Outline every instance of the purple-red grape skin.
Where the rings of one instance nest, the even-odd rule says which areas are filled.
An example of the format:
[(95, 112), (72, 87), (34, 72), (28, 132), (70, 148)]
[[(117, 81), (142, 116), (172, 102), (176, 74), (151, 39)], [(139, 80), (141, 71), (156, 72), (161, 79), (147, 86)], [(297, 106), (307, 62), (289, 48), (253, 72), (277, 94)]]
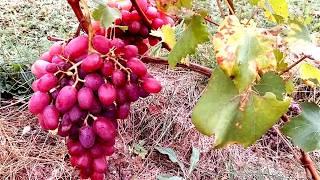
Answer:
[(56, 99), (55, 105), (57, 109), (61, 112), (67, 112), (69, 110), (76, 104), (77, 100), (77, 89), (72, 86), (64, 86), (60, 91)]
[(56, 130), (54, 129), (58, 128), (59, 118), (59, 112), (54, 105), (50, 105), (46, 107), (45, 107), (42, 113), (43, 122), (46, 128), (52, 130)]
[(84, 126), (80, 129), (79, 134), (79, 140), (81, 144), (84, 148), (89, 149), (89, 148), (93, 147), (93, 146), (95, 142), (95, 133), (94, 133), (92, 128), (88, 126)]
[(98, 90), (98, 94), (100, 102), (105, 106), (109, 106), (110, 105), (115, 101), (117, 96), (116, 91), (116, 89), (112, 86), (114, 85), (108, 84), (103, 84), (103, 86), (102, 84)]
[(43, 93), (43, 92), (38, 91), (34, 93), (29, 101), (28, 108), (30, 112), (34, 114), (38, 114), (41, 113), (46, 106), (49, 105), (50, 101), (51, 100), (49, 95), (47, 93)]

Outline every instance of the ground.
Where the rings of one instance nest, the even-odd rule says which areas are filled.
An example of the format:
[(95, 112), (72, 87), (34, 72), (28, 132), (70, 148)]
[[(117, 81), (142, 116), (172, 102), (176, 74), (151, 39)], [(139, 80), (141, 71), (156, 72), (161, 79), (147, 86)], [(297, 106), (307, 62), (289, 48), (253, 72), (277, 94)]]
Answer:
[[(118, 136), (116, 144), (117, 152), (109, 158), (110, 168), (106, 179), (140, 179), (145, 180), (156, 179), (160, 175), (167, 174), (180, 176), (184, 175), (178, 165), (170, 161), (168, 157), (158, 152), (155, 147), (169, 147), (175, 151), (185, 167), (189, 167), (192, 147), (198, 148), (201, 153), (199, 162), (192, 174), (186, 173), (185, 178), (197, 180), (214, 179), (306, 179), (305, 172), (303, 168), (293, 156), (287, 144), (272, 130), (254, 145), (246, 149), (236, 145), (231, 146), (224, 149), (212, 149), (213, 137), (206, 137), (197, 132), (191, 122), (190, 116), (192, 109), (205, 87), (207, 77), (178, 68), (173, 70), (167, 67), (150, 65), (151, 74), (161, 81), (164, 88), (161, 93), (139, 101), (132, 108), (130, 118), (120, 123)], [(65, 139), (39, 129), (36, 118), (27, 111), (26, 104), (28, 96), (22, 95), (18, 91), (14, 91), (14, 99), (0, 99), (0, 179), (78, 179), (78, 173), (70, 166), (65, 145)], [(16, 0), (0, 1), (0, 35), (1, 41), (0, 64), (4, 66), (12, 62), (29, 66), (51, 44), (45, 38), (50, 35), (66, 38), (72, 35), (77, 25), (74, 16), (64, 0), (53, 1), (35, 0), (22, 1)], [(307, 90), (302, 86), (295, 93), (299, 96), (319, 102), (319, 94), (317, 90)], [(30, 71), (19, 72), (17, 83), (30, 89), (31, 78)], [(191, 62), (201, 58), (210, 60), (210, 46), (203, 46), (199, 54), (191, 57)], [(320, 153), (311, 153), (312, 157), (318, 168), (320, 165)], [(139, 146), (148, 152), (143, 159), (137, 151)], [(9, 74), (1, 74), (2, 78)], [(299, 153), (296, 148), (294, 153)]]

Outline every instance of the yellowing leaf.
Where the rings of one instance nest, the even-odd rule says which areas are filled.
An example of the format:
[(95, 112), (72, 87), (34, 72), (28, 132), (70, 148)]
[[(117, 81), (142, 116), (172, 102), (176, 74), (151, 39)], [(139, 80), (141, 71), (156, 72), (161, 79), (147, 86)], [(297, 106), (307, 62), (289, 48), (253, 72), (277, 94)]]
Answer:
[(262, 34), (260, 29), (259, 29), (254, 26), (244, 27), (239, 21), (236, 16), (228, 16), (221, 24), (218, 30), (213, 39), (214, 46), (216, 54), (217, 63), (234, 82), (236, 86), (239, 90), (241, 92), (247, 89), (256, 79), (258, 75), (258, 71), (263, 73), (268, 71), (275, 70), (277, 66), (277, 62), (275, 56), (273, 52), (273, 44), (275, 44), (275, 38)]
[(286, 1), (287, 0), (261, 0), (258, 2), (258, 6), (264, 9), (266, 17), (273, 21), (280, 23), (288, 19), (289, 14), (288, 5)]
[(156, 3), (157, 7), (160, 11), (167, 12), (172, 14), (176, 14), (176, 13), (179, 9), (184, 8), (191, 9), (192, 7), (192, 0), (156, 0)]
[(316, 46), (312, 41), (310, 33), (307, 27), (301, 22), (297, 20), (291, 20), (289, 23), (288, 29), (286, 33), (287, 37), (286, 36), (285, 40), (288, 44), (289, 50), (293, 53), (299, 56), (302, 55), (307, 55), (312, 57), (313, 59), (320, 60), (320, 47)]
[(300, 74), (300, 78), (304, 80), (308, 80), (312, 82), (309, 83), (313, 83), (319, 85), (320, 85), (320, 70), (312, 65), (307, 63), (303, 63), (300, 67), (299, 70)]
[(166, 43), (170, 48), (173, 48), (176, 43), (175, 32), (173, 28), (169, 25), (165, 25), (164, 27), (163, 25), (161, 29), (162, 33), (162, 41)]

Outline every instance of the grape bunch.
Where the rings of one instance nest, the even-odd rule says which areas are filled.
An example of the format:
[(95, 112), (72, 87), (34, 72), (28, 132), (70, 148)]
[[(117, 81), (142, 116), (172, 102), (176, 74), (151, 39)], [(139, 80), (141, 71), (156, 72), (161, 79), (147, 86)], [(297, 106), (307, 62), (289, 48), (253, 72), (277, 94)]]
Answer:
[(80, 170), (80, 176), (83, 178), (90, 178), (94, 180), (104, 179), (104, 174), (108, 167), (106, 157), (112, 155), (115, 150), (114, 146), (117, 133), (118, 120), (127, 118), (130, 112), (130, 104), (153, 93), (157, 93), (161, 91), (161, 85), (153, 76), (149, 74), (145, 65), (139, 58), (137, 46), (129, 44), (119, 38), (109, 39), (104, 36), (98, 35), (94, 35), (90, 43), (87, 35), (82, 35), (73, 39), (67, 43), (63, 42), (57, 42), (53, 44), (48, 52), (46, 52), (32, 65), (31, 70), (37, 79), (32, 84), (32, 88), (34, 92), (28, 104), (29, 111), (38, 117), (38, 121), (42, 129), (56, 131), (58, 135), (68, 138), (66, 143), (70, 157), (71, 165)]
[(138, 47), (138, 52), (142, 55), (146, 53), (149, 48), (148, 45), (153, 46), (159, 43), (161, 39), (158, 37), (153, 36), (149, 34), (151, 30), (156, 30), (160, 28), (164, 25), (169, 25), (174, 26), (174, 20), (170, 17), (162, 12), (158, 11), (156, 7), (151, 4), (152, 2), (145, 0), (138, 0), (136, 1), (138, 5), (144, 14), (148, 21), (150, 21), (150, 24), (146, 24), (143, 19), (138, 12), (132, 5), (131, 0), (124, 0), (120, 1), (109, 1), (107, 5), (108, 6), (119, 9), (121, 12), (122, 18), (115, 21), (115, 25), (128, 27), (128, 30), (124, 31), (117, 27), (113, 28), (105, 29), (101, 27), (99, 21), (94, 21), (92, 24), (94, 30), (96, 34), (104, 35), (120, 38), (125, 40), (127, 44), (131, 44)]

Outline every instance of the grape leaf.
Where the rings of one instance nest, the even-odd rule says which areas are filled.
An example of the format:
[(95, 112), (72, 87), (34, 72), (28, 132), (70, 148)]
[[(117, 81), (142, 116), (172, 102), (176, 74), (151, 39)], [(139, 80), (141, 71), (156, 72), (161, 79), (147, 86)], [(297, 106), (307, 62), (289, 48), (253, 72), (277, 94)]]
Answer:
[(165, 12), (172, 14), (176, 14), (176, 11), (177, 13), (179, 9), (184, 8), (191, 9), (192, 7), (192, 0), (156, 0), (156, 5), (159, 10)]
[(188, 173), (190, 175), (194, 169), (195, 169), (200, 158), (200, 150), (194, 147), (192, 149), (192, 154), (190, 160), (190, 165)]
[(307, 103), (307, 102), (301, 104), (302, 109), (302, 113), (298, 116), (293, 118), (282, 128), (282, 132), (286, 135), (292, 138), (293, 143), (298, 146), (302, 149), (307, 152), (311, 151), (318, 150), (320, 149), (320, 107), (317, 105), (313, 103)]
[(303, 63), (300, 67), (299, 69), (300, 77), (300, 78), (304, 80), (308, 80), (315, 84), (318, 84), (319, 86), (320, 80), (320, 70), (312, 65), (307, 63)]
[(276, 22), (281, 23), (288, 19), (289, 13), (288, 6), (288, 2), (287, 4), (286, 0), (261, 0), (255, 4), (257, 4), (257, 5), (265, 10), (265, 16), (269, 19)]
[(312, 39), (309, 31), (307, 27), (301, 22), (297, 20), (291, 20), (290, 19), (288, 28), (284, 35), (288, 36), (285, 39), (286, 43), (288, 43), (289, 50), (294, 54), (298, 56), (302, 55), (306, 55), (311, 57), (314, 59), (320, 60), (320, 47), (316, 46), (312, 41)]
[(272, 36), (268, 36), (261, 33), (261, 29), (259, 29), (254, 26), (244, 27), (239, 21), (236, 16), (229, 16), (220, 24), (218, 31), (215, 35), (213, 39), (217, 62), (227, 75), (232, 78), (236, 86), (239, 90), (241, 92), (245, 90), (256, 80), (259, 71), (264, 72), (275, 70), (277, 66), (277, 61), (273, 52), (273, 44), (275, 44), (275, 40)]
[(220, 68), (216, 68), (213, 73), (206, 90), (194, 108), (192, 115), (192, 121), (196, 128), (198, 130), (202, 133), (209, 136), (215, 134), (215, 147), (219, 148), (231, 144), (237, 143), (247, 147), (254, 143), (257, 140), (269, 129), (270, 129), (287, 110), (290, 104), (290, 99), (285, 99), (282, 101), (277, 100), (275, 95), (269, 92), (262, 96), (257, 95), (251, 91), (244, 94), (238, 94), (238, 90), (233, 82)]
[(198, 44), (205, 42), (209, 40), (209, 34), (207, 28), (208, 27), (204, 24), (204, 20), (201, 16), (195, 15), (194, 15), (191, 20), (182, 34), (182, 36), (177, 42), (170, 53), (168, 57), (168, 60), (171, 67), (173, 67), (184, 58), (189, 54), (194, 54)]
[(164, 42), (172, 49), (176, 43), (175, 30), (169, 25), (165, 25), (160, 28), (162, 29), (158, 29), (157, 31), (152, 30), (150, 34), (151, 35), (158, 37), (159, 37), (163, 40), (161, 41)]
[(275, 49), (274, 52), (275, 57), (277, 61), (277, 71), (283, 71), (287, 69), (288, 65), (289, 64), (285, 62), (285, 57), (284, 53), (282, 53), (279, 49)]
[(290, 95), (294, 92), (295, 88), (294, 81), (293, 83), (292, 79), (290, 79), (286, 81), (285, 84), (286, 93)]
[(271, 92), (276, 95), (277, 99), (282, 100), (283, 98), (284, 93), (286, 93), (286, 89), (285, 84), (282, 78), (274, 72), (268, 72), (264, 74), (258, 84), (254, 86), (257, 91), (258, 91), (260, 95), (264, 95), (268, 92)]
[(106, 28), (107, 28), (111, 27), (112, 24), (116, 19), (121, 18), (121, 14), (119, 10), (114, 8), (108, 7), (110, 6), (102, 5), (101, 4), (93, 11), (92, 15), (95, 20), (100, 21), (101, 25)]
[(183, 163), (179, 160), (175, 152), (172, 148), (156, 147), (154, 148), (156, 149), (162, 154), (168, 155), (168, 156), (171, 161), (171, 162), (176, 163), (180, 166), (180, 167), (183, 172), (185, 168)]

